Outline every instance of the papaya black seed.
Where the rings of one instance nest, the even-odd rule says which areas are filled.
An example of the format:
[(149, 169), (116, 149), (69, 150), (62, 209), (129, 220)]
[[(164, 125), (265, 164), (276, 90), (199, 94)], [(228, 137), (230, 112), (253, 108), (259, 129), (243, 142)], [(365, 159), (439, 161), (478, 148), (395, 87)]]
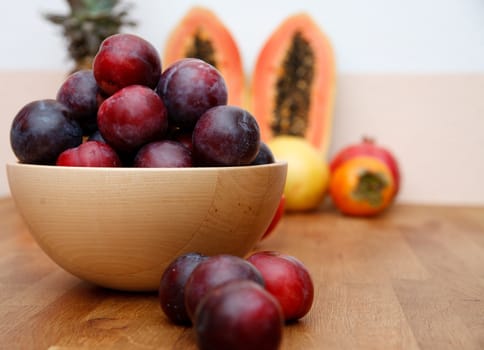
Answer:
[(215, 67), (217, 67), (215, 56), (215, 51), (213, 47), (212, 42), (208, 39), (206, 37), (202, 31), (198, 30), (194, 36), (191, 45), (187, 48), (185, 57), (189, 57), (201, 59)]
[(315, 60), (314, 53), (307, 40), (305, 40), (301, 32), (296, 32), (292, 38), (292, 42), (284, 59), (282, 69), (276, 84), (277, 88), (275, 106), (271, 123), (271, 128), (274, 134), (282, 134), (300, 136), (304, 136), (308, 123), (308, 118), (311, 96), (311, 88), (314, 77), (314, 70)]

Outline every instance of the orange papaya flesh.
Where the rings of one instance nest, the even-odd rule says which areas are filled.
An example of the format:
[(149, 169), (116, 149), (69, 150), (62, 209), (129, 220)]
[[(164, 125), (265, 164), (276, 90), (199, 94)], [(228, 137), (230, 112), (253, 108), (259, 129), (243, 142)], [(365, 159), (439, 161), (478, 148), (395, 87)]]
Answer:
[(329, 39), (309, 15), (305, 13), (299, 13), (291, 16), (281, 23), (270, 36), (262, 48), (257, 58), (251, 84), (250, 110), (258, 120), (263, 140), (268, 141), (273, 137), (279, 135), (289, 135), (305, 137), (326, 158), (331, 135), (335, 87), (335, 60), (332, 46)]
[(234, 38), (229, 30), (212, 10), (202, 7), (196, 6), (191, 8), (170, 33), (167, 39), (163, 52), (163, 66), (167, 67), (179, 59), (189, 57), (199, 58), (211, 64), (217, 68), (223, 76), (227, 86), (228, 94), (228, 104), (241, 106), (244, 104), (245, 92), (245, 76), (240, 51)]

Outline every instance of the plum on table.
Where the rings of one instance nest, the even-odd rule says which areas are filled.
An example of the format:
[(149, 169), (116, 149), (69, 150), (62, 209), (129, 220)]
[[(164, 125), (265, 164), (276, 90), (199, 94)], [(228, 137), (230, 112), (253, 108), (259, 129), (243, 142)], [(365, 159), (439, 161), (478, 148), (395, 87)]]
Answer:
[(283, 315), (279, 304), (276, 299), (259, 284), (249, 280), (236, 280), (222, 285), (210, 291), (202, 300), (196, 311), (194, 325), (198, 345), (200, 349), (229, 349), (233, 350), (244, 349), (273, 350), (278, 349), (282, 339), (283, 325)]
[(218, 254), (210, 257), (199, 264), (193, 271), (187, 281), (185, 287), (185, 306), (190, 319), (193, 320), (196, 309), (200, 301), (210, 290), (227, 282), (235, 280), (252, 280), (264, 287), (264, 281), (262, 275), (254, 266), (244, 259), (239, 257), (227, 254)]
[(191, 325), (191, 320), (185, 308), (185, 296), (184, 289), (187, 281), (196, 266), (208, 258), (206, 255), (196, 252), (189, 252), (178, 257), (167, 266), (162, 275), (158, 292), (160, 307), (165, 314), (173, 323), (183, 325)]

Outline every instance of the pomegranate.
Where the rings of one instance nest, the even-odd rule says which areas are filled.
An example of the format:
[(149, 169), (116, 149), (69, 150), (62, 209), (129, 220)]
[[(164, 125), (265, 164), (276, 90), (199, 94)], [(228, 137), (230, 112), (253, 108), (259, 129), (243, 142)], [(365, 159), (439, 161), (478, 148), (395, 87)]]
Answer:
[(345, 147), (335, 154), (330, 163), (330, 170), (331, 174), (334, 174), (335, 170), (346, 161), (358, 156), (367, 156), (379, 159), (385, 163), (391, 171), (395, 184), (396, 191), (395, 195), (399, 192), (401, 177), (399, 165), (393, 153), (388, 149), (376, 143), (374, 139), (367, 137), (363, 137), (359, 143), (351, 144)]

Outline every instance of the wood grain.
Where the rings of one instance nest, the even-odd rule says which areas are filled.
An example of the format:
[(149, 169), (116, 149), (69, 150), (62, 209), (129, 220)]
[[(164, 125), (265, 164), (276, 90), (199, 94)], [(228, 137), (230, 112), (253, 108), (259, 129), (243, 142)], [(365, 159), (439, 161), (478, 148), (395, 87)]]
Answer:
[(209, 255), (228, 253), (239, 256), (247, 254), (265, 231), (273, 216), (282, 196), (287, 170), (287, 163), (280, 162), (253, 167), (133, 168), (59, 167), (12, 163), (6, 166), (12, 197), (30, 232), (44, 252), (61, 267), (78, 277), (104, 287), (127, 291), (157, 291), (161, 274), (171, 260), (184, 253), (194, 251)]
[[(326, 208), (314, 213), (286, 215), (272, 236), (258, 245), (257, 250), (278, 250), (295, 256), (305, 263), (312, 275), (316, 290), (314, 305), (310, 313), (299, 322), (285, 326), (281, 349), (484, 349), (484, 207), (395, 206), (383, 216), (372, 219), (348, 218)], [(1, 199), (0, 207), (0, 348), (29, 349), (196, 349), (192, 329), (171, 325), (160, 310), (156, 294), (119, 292), (101, 288), (79, 280), (58, 267), (41, 251), (31, 237), (10, 199)]]

